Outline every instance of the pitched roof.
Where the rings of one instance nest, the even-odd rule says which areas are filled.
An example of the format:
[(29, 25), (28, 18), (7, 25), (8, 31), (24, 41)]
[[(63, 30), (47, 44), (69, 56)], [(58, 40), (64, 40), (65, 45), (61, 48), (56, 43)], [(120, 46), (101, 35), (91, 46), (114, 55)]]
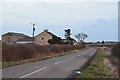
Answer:
[(53, 34), (54, 33), (48, 32), (47, 33), (53, 36), (57, 36)]
[(21, 33), (9, 32), (2, 35), (3, 36), (10, 35), (11, 36), (15, 36), (22, 37), (24, 38), (19, 38), (18, 41), (33, 41), (35, 39), (33, 37), (29, 37), (29, 36)]
[(17, 33), (13, 32), (9, 32), (2, 35), (3, 36), (8, 35), (15, 36), (13, 35), (20, 36), (25, 37), (23, 36), (30, 37), (22, 33)]
[(45, 32), (53, 36), (57, 36), (52, 33), (47, 31), (44, 31), (39, 34), (35, 36), (35, 37), (39, 35), (44, 32)]

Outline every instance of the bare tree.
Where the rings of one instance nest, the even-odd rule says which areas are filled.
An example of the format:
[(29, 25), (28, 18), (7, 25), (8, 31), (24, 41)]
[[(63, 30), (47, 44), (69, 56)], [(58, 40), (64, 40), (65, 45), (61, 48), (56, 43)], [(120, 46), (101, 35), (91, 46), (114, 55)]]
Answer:
[(76, 35), (74, 36), (79, 40), (77, 41), (83, 43), (85, 39), (85, 38), (89, 37), (84, 33), (79, 33)]
[(85, 47), (84, 42), (85, 38), (89, 37), (84, 33), (79, 33), (76, 35), (74, 36), (78, 39), (78, 43), (79, 41), (81, 45), (83, 47)]

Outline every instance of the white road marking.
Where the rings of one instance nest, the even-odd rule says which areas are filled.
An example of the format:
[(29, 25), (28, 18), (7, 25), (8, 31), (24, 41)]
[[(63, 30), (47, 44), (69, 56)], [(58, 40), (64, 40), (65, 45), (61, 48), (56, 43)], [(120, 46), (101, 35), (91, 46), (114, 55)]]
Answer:
[(84, 54), (83, 52), (82, 54)]
[(74, 58), (74, 57), (70, 57), (69, 60), (75, 59)]
[(66, 60), (62, 60), (64, 61), (60, 61), (53, 64), (58, 64), (64, 62)]
[(40, 71), (47, 68), (48, 67), (44, 67), (42, 68), (37, 70), (25, 75), (18, 78), (23, 78), (27, 76), (31, 75)]
[(78, 54), (78, 56), (81, 56), (81, 54)]
[(82, 54), (78, 54), (77, 56), (80, 56), (85, 53), (80, 53)]

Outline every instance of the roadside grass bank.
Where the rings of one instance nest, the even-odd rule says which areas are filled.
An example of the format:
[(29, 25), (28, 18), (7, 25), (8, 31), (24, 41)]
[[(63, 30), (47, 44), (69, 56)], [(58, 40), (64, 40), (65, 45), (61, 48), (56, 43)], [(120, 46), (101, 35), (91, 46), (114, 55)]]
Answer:
[(2, 43), (0, 39), (0, 68), (2, 68)]
[(0, 70), (2, 67), (2, 63), (0, 63)]
[(111, 75), (112, 73), (112, 78), (118, 78), (119, 75), (120, 77), (120, 71), (119, 73), (120, 69), (120, 65), (119, 67), (120, 63), (119, 64), (120, 60), (119, 57), (120, 59), (120, 53), (119, 55), (120, 51), (120, 44), (117, 44), (115, 45), (111, 48), (106, 48), (108, 47), (104, 48), (104, 50), (106, 53), (106, 59), (105, 57), (104, 62), (106, 66), (110, 71)]
[[(21, 64), (33, 62), (47, 59), (55, 57), (58, 57), (73, 53), (86, 49), (84, 48), (79, 47), (81, 46), (66, 45), (52, 45), (40, 46), (36, 45), (38, 46), (34, 45), (24, 45), (24, 47), (22, 44), (22, 48), (20, 51), (19, 48), (21, 48), (21, 45), (18, 46), (17, 44), (17, 47), (18, 51), (12, 50), (9, 49), (10, 47), (11, 49), (11, 46), (8, 48), (8, 50), (6, 49), (4, 50), (3, 48), (4, 52), (3, 55), (4, 55), (3, 57), (2, 68), (5, 68), (16, 65)], [(28, 55), (28, 56), (32, 56), (30, 57), (24, 58), (24, 57)], [(27, 46), (28, 49), (26, 49), (26, 46)], [(13, 57), (13, 59), (11, 58), (8, 57)], [(6, 54), (5, 51), (6, 50), (7, 52)], [(23, 55), (23, 57), (21, 60), (21, 56), (22, 58)], [(9, 51), (13, 51), (11, 52), (9, 52)], [(21, 52), (23, 54), (21, 55)], [(13, 47), (14, 47), (16, 46), (12, 46)], [(30, 46), (30, 50), (29, 48)], [(26, 51), (23, 51), (24, 50)], [(33, 52), (30, 52), (31, 51)], [(31, 53), (28, 53), (29, 52)]]
[(81, 80), (85, 78), (87, 79), (90, 78), (110, 78), (111, 76), (111, 75), (109, 71), (104, 64), (104, 61), (105, 53), (103, 49), (98, 49), (98, 50), (94, 58), (87, 68), (82, 72), (81, 71), (81, 75), (80, 75), (75, 79), (77, 80)]

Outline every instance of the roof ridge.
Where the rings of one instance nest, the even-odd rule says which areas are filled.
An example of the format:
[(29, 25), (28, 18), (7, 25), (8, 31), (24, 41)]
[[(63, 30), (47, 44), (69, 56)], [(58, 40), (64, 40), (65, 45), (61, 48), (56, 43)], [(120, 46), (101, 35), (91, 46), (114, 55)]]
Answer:
[(24, 35), (29, 37), (31, 37), (23, 33), (12, 32), (8, 32), (2, 35), (13, 34), (17, 34)]

